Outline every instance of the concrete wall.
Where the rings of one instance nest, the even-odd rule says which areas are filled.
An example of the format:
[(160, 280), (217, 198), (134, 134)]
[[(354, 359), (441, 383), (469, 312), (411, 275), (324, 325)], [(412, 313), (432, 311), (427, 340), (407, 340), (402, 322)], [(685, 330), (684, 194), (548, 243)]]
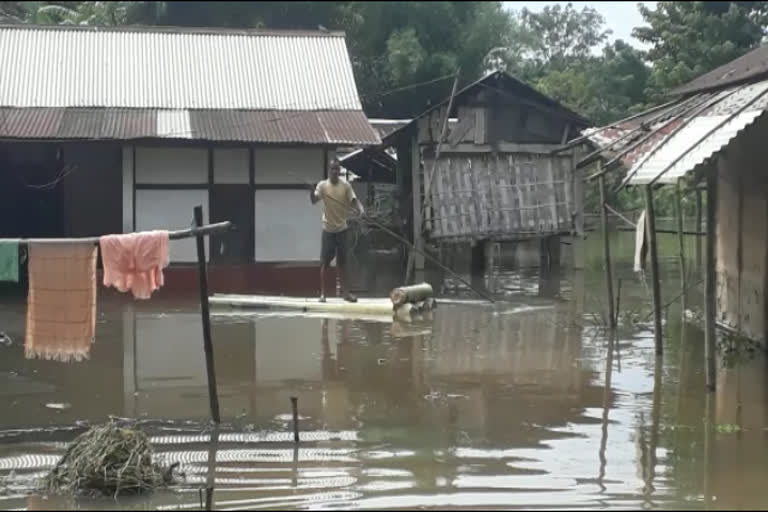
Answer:
[[(319, 262), (320, 253), (322, 208), (320, 204), (314, 205), (310, 203), (308, 190), (302, 189), (292, 189), (256, 188), (255, 193), (254, 224), (255, 228), (254, 253), (256, 262)], [(254, 151), (254, 181), (257, 186), (270, 185), (288, 185), (292, 186), (316, 183), (324, 178), (325, 166), (325, 152), (320, 148), (259, 148)]]
[[(135, 183), (137, 187), (135, 194), (135, 231), (162, 229), (176, 230), (191, 227), (193, 220), (193, 210), (196, 205), (203, 205), (205, 223), (209, 220), (209, 194), (207, 189), (208, 179), (208, 149), (204, 147), (136, 146), (134, 152)], [(171, 262), (178, 263), (191, 263), (197, 260), (195, 239), (184, 239), (170, 242)], [(206, 253), (210, 259), (210, 239), (206, 237)], [(174, 187), (149, 189), (145, 186)]]
[[(318, 262), (320, 249), (321, 207), (311, 205), (305, 185), (323, 179), (329, 153), (322, 148), (308, 147), (215, 147), (210, 155), (208, 146), (169, 145), (124, 146), (122, 150), (122, 228), (124, 232), (152, 229), (182, 229), (191, 225), (193, 206), (203, 205), (205, 222), (210, 220), (210, 207), (223, 203), (214, 201), (209, 190), (209, 166), (212, 161), (212, 183), (250, 187), (250, 161), (252, 153), (254, 171), (253, 216), (250, 212), (250, 200), (232, 206), (233, 211), (219, 211), (218, 216), (247, 213), (245, 222), (240, 214), (234, 221), (243, 229), (250, 230), (251, 226), (242, 226), (253, 218), (254, 240), (254, 259), (258, 262)], [(195, 240), (184, 240), (171, 243), (171, 261), (175, 263), (190, 263), (196, 260)], [(209, 261), (211, 251), (210, 240), (206, 239)]]
[(751, 338), (761, 340), (766, 339), (766, 293), (768, 289), (768, 174), (765, 167), (768, 160), (768, 150), (764, 142), (768, 129), (768, 120), (760, 119), (731, 142), (718, 160), (718, 224), (717, 228), (718, 320), (741, 331)]

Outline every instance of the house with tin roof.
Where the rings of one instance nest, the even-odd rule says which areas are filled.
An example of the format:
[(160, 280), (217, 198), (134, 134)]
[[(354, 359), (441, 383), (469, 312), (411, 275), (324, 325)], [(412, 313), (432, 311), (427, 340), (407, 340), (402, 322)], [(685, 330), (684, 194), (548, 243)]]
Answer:
[[(768, 47), (760, 47), (669, 92), (672, 101), (647, 112), (607, 126), (589, 129), (584, 132), (600, 149), (600, 155), (607, 160), (601, 173), (612, 173), (618, 184), (617, 189), (627, 186), (646, 187), (652, 208), (652, 190), (662, 186), (679, 186), (682, 194), (707, 192), (707, 247), (704, 267), (707, 327), (707, 337), (714, 351), (714, 327), (718, 326), (727, 332), (765, 343), (768, 339), (768, 175), (765, 169), (768, 152), (765, 142), (768, 131)], [(714, 356), (709, 359), (712, 376), (714, 372)]]
[[(323, 179), (337, 148), (370, 146), (381, 140), (363, 112), (343, 32), (281, 31), (155, 27), (76, 27), (12, 25), (0, 29), (0, 237), (74, 237), (157, 229), (179, 229), (191, 225), (193, 207), (202, 204), (206, 222), (232, 221), (238, 229), (207, 240), (212, 286), (218, 291), (291, 290), (291, 283), (315, 283), (320, 250), (320, 211), (309, 203), (307, 185)], [(195, 240), (173, 241), (168, 286), (194, 285)]]

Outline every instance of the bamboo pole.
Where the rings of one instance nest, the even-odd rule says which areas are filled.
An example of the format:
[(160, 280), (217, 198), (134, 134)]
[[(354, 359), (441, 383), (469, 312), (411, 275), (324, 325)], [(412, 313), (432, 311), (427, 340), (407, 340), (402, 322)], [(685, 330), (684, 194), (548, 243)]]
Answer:
[(717, 262), (716, 245), (717, 199), (717, 169), (713, 168), (708, 174), (707, 179), (707, 226), (705, 274), (705, 347), (706, 369), (706, 383), (708, 391), (715, 391), (716, 385), (716, 365), (715, 358), (716, 336), (716, 266)]
[[(605, 177), (600, 175), (599, 182), (602, 228), (604, 252), (604, 258), (606, 279), (608, 296), (608, 317), (611, 330), (616, 327), (615, 320), (614, 305), (613, 282), (611, 259), (610, 242), (608, 234), (606, 202), (605, 193)], [(602, 164), (598, 162), (598, 168)]]
[[(559, 147), (552, 150), (549, 154), (556, 154), (567, 150), (588, 140), (590, 136), (593, 136), (603, 131), (617, 127), (620, 125), (640, 117), (648, 115), (673, 105), (681, 100), (676, 99), (663, 104), (662, 104), (620, 120), (599, 128), (595, 130), (588, 135), (583, 135), (576, 138), (569, 142), (563, 144)], [(684, 104), (690, 101), (686, 100), (680, 103)]]
[(685, 258), (684, 243), (684, 234), (682, 200), (680, 181), (677, 181), (675, 193), (675, 198), (678, 234), (679, 254), (679, 263), (681, 282), (681, 288), (682, 292), (681, 299), (682, 308), (684, 313), (686, 307), (687, 285), (687, 279)]
[[(214, 233), (231, 229), (235, 226), (230, 222), (226, 221), (207, 225), (169, 232), (169, 240), (176, 240), (208, 235)], [(3, 238), (0, 242), (7, 243), (17, 243), (21, 245), (33, 243), (36, 244), (70, 244), (74, 243), (93, 244), (98, 244), (101, 237), (95, 237), (69, 238), (15, 238), (11, 239)]]
[[(206, 362), (206, 368), (208, 380), (208, 386), (211, 414), (214, 422), (218, 425), (220, 422), (220, 414), (216, 380), (213, 349), (210, 328), (210, 315), (208, 297), (208, 287), (204, 236), (198, 231), (196, 236), (199, 280), (200, 297), (204, 347)], [(202, 206), (195, 206), (194, 211), (195, 226), (199, 228), (203, 226), (203, 215)]]
[(657, 356), (663, 354), (663, 341), (660, 279), (658, 259), (658, 248), (655, 227), (655, 215), (653, 201), (653, 192), (651, 186), (645, 186), (645, 195), (647, 222), (648, 247), (650, 256), (651, 268), (651, 275), (653, 294), (654, 328), (654, 337)]

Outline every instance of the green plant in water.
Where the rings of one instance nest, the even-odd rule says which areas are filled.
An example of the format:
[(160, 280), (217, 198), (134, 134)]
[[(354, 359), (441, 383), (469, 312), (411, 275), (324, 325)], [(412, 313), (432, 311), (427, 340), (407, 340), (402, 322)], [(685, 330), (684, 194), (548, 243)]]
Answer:
[(741, 426), (734, 424), (719, 424), (715, 426), (718, 433), (731, 434), (741, 432), (744, 430)]
[(749, 361), (755, 357), (761, 347), (760, 343), (745, 336), (729, 333), (721, 335), (718, 339), (717, 346), (718, 351), (721, 356), (723, 364), (725, 368), (732, 368), (738, 364)]

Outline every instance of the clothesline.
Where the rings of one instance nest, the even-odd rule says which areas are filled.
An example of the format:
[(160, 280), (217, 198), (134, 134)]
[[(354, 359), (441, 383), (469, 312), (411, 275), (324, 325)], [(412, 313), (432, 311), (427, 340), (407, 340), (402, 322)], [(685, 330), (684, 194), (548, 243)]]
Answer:
[[(0, 243), (37, 244), (70, 244), (74, 243), (91, 244), (98, 244), (101, 237), (83, 237), (81, 238), (18, 238), (14, 239), (0, 238)], [(189, 238), (201, 235), (207, 235), (217, 232), (232, 229), (234, 225), (229, 221), (205, 225), (204, 226), (169, 232), (169, 240), (175, 240)]]

